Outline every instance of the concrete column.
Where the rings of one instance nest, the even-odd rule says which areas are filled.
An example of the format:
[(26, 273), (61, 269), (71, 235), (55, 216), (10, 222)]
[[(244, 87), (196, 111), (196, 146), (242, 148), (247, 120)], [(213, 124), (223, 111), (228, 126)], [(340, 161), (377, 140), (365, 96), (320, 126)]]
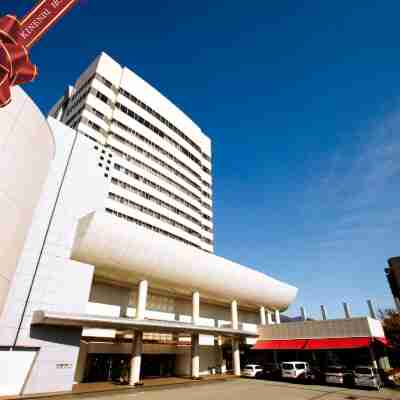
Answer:
[[(193, 379), (199, 379), (200, 369), (199, 344), (199, 334), (195, 333), (191, 335), (191, 375)], [(194, 291), (192, 297), (192, 324), (197, 325), (199, 324), (200, 316), (200, 295), (198, 291)]]
[(241, 374), (240, 361), (240, 354), (239, 343), (239, 339), (235, 338), (233, 338), (232, 341), (232, 349), (233, 363), (234, 375), (236, 376), (240, 376)]
[(302, 320), (305, 321), (307, 320), (307, 313), (305, 307), (301, 306), (300, 308), (301, 316)]
[(263, 307), (260, 307), (260, 323), (263, 327), (264, 326), (266, 325), (266, 314), (265, 307), (261, 306)]
[[(130, 376), (129, 383), (132, 387), (136, 385), (140, 382), (141, 362), (143, 347), (143, 332), (135, 331), (133, 334), (133, 345), (131, 363)], [(148, 286), (148, 281), (142, 280), (139, 284), (138, 291), (137, 304), (136, 315), (135, 319), (139, 320), (143, 320), (145, 316), (147, 300)]]
[[(239, 376), (241, 375), (240, 360), (239, 338), (233, 338), (232, 341), (232, 351), (233, 363), (234, 375)], [(231, 304), (232, 326), (232, 328), (238, 330), (239, 328), (238, 314), (238, 310), (237, 301), (233, 300)]]
[(197, 291), (193, 293), (192, 298), (192, 322), (194, 325), (198, 325), (199, 324), (200, 316), (200, 295)]
[(235, 300), (233, 300), (231, 304), (232, 325), (232, 329), (237, 329), (239, 328), (238, 317), (238, 312), (237, 301)]
[(322, 305), (320, 306), (322, 318), (323, 320), (327, 320), (328, 319), (327, 317), (327, 313), (326, 309), (324, 305)]
[(199, 379), (200, 369), (199, 346), (199, 334), (192, 334), (191, 339), (191, 375), (193, 379)]
[(349, 304), (345, 302), (343, 302), (343, 306), (346, 320), (347, 319), (351, 319), (351, 312)]
[(146, 307), (147, 301), (148, 285), (148, 281), (146, 280), (142, 280), (139, 284), (138, 292), (137, 305), (136, 315), (136, 319), (141, 320), (145, 318)]
[(372, 300), (367, 300), (368, 307), (369, 309), (370, 317), (374, 319), (377, 319), (376, 311), (375, 306)]
[(140, 381), (141, 362), (143, 347), (143, 333), (135, 331), (133, 339), (133, 355), (131, 361), (131, 366), (129, 384), (133, 386), (137, 385)]
[(275, 310), (275, 322), (276, 324), (280, 324), (281, 323), (280, 316), (280, 312), (279, 310)]
[(272, 317), (272, 313), (269, 309), (267, 312), (267, 321), (268, 325), (272, 325), (273, 323)]

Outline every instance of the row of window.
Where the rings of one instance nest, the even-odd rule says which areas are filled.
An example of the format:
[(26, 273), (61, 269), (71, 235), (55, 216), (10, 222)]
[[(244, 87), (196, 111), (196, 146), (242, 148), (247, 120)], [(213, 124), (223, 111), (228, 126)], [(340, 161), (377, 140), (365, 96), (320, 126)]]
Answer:
[(198, 245), (178, 236), (173, 234), (169, 232), (156, 227), (127, 215), (120, 212), (118, 212), (109, 208), (106, 208), (106, 211), (118, 217), (134, 223), (140, 226), (145, 227), (155, 232), (160, 233), (171, 238), (200, 249), (202, 248)]
[(94, 77), (99, 80), (107, 87), (113, 91), (115, 93), (119, 92), (118, 91), (116, 87), (108, 80), (99, 74), (97, 73), (95, 73)]
[(180, 160), (164, 149), (160, 146), (151, 141), (143, 135), (141, 134), (117, 120), (113, 119), (111, 122), (116, 124), (119, 128), (131, 134), (135, 137), (139, 139), (155, 149), (181, 166), (188, 171), (201, 180), (201, 175), (196, 172)]
[(109, 125), (110, 124), (110, 120), (102, 113), (93, 107), (88, 104), (87, 103), (85, 109), (86, 109), (92, 113), (100, 119), (104, 121)]
[(68, 117), (81, 102), (88, 94), (90, 90), (90, 86), (92, 82), (93, 78), (93, 76), (92, 76), (81, 86), (79, 87), (71, 97), (68, 105), (68, 109), (66, 112), (65, 117)]
[(136, 145), (131, 142), (118, 134), (114, 132), (110, 132), (110, 135), (122, 143), (133, 149), (139, 153), (150, 159), (154, 162), (166, 169), (186, 182), (190, 185), (195, 188), (201, 192), (201, 187), (193, 181), (177, 170), (162, 160), (155, 156), (151, 153)]
[(111, 145), (109, 145), (110, 148), (123, 158), (134, 164), (139, 165), (143, 169), (148, 171), (154, 175), (158, 177), (172, 185), (176, 187), (183, 192), (188, 195), (195, 199), (202, 204), (201, 199), (198, 195), (194, 194), (194, 193), (167, 176), (163, 174), (157, 170), (129, 155), (117, 148)]
[(204, 171), (210, 174), (210, 170), (202, 165), (199, 159), (194, 156), (187, 150), (177, 142), (164, 133), (164, 132), (157, 127), (152, 124), (141, 116), (133, 111), (129, 109), (121, 103), (117, 102), (114, 106), (119, 109), (124, 113), (130, 117), (154, 132), (161, 137), (166, 140), (178, 149), (189, 158), (195, 162), (202, 167), (203, 171)]
[[(85, 108), (85, 106), (84, 104), (66, 121), (66, 125), (71, 127), (73, 128), (77, 125), (77, 121), (73, 121), (78, 117), (80, 117), (81, 114)], [(81, 119), (79, 118), (78, 118), (79, 120)]]
[[(206, 154), (201, 152), (201, 148), (170, 122), (133, 95), (121, 88), (120, 87), (119, 92), (136, 104), (154, 116), (199, 151), (205, 159), (211, 162), (211, 158)], [(84, 97), (86, 97), (90, 90), (88, 87), (92, 84), (93, 79), (97, 79), (117, 94), (118, 90), (110, 81), (97, 73), (94, 74), (94, 75), (87, 79), (87, 81), (80, 87), (76, 91), (70, 100), (66, 114), (66, 118), (71, 114)], [(108, 105), (113, 105), (111, 100), (106, 96), (97, 90), (93, 88), (92, 89), (93, 94)], [(184, 148), (174, 141), (175, 146), (179, 147), (189, 158), (201, 165), (200, 161)], [(204, 167), (205, 171), (210, 171)], [(83, 90), (86, 92), (82, 94)]]
[(139, 181), (144, 183), (149, 186), (166, 195), (179, 202), (183, 204), (187, 207), (193, 210), (202, 216), (205, 220), (211, 221), (211, 217), (206, 214), (202, 214), (201, 210), (192, 204), (188, 202), (179, 196), (161, 186), (146, 178), (116, 163), (114, 166), (118, 171), (121, 171), (127, 175)]
[(106, 147), (108, 147), (121, 157), (129, 161), (131, 164), (135, 164), (154, 175), (174, 186), (186, 194), (192, 197), (198, 201), (202, 206), (210, 210), (212, 210), (211, 206), (204, 202), (202, 202), (200, 197), (185, 187), (174, 181), (174, 180), (163, 174), (158, 170), (149, 166), (145, 163), (128, 154), (117, 148), (107, 143)]
[(118, 93), (118, 92), (124, 96), (152, 115), (170, 129), (176, 133), (181, 137), (193, 147), (197, 149), (207, 161), (211, 162), (211, 158), (206, 154), (201, 152), (201, 148), (186, 135), (178, 128), (160, 114), (154, 110), (146, 104), (130, 93), (122, 88), (118, 88), (100, 74), (97, 73), (93, 76), (100, 81), (106, 86), (111, 89), (114, 93)]
[[(141, 153), (147, 155), (145, 156), (154, 160), (154, 161), (168, 169), (175, 174), (179, 176), (193, 186), (200, 190), (205, 197), (211, 198), (211, 195), (207, 192), (201, 190), (201, 187), (181, 173), (148, 152), (117, 134), (110, 132), (110, 134), (117, 137), (117, 139), (128, 145)], [(160, 147), (149, 140), (144, 136), (123, 124), (117, 120), (113, 119), (112, 122), (116, 123), (118, 127), (128, 132), (144, 141), (172, 159), (195, 175), (200, 179), (200, 175), (197, 174), (190, 168)], [(101, 119), (108, 121), (108, 118), (103, 114), (90, 105), (86, 104), (75, 114), (67, 124), (71, 126), (72, 119), (79, 113), (81, 113), (85, 109), (91, 112)], [(97, 124), (82, 116), (81, 121), (84, 122), (93, 129), (104, 134), (107, 132)]]
[[(173, 124), (156, 111), (133, 95), (122, 88), (120, 88), (119, 93), (126, 97), (141, 108), (153, 116), (162, 123), (177, 134), (188, 143), (197, 150), (202, 153), (200, 146), (198, 145)], [(200, 163), (198, 159), (193, 156), (192, 160), (197, 160), (196, 163)]]
[(186, 226), (178, 222), (173, 219), (159, 213), (155, 211), (128, 199), (114, 193), (110, 192), (109, 196), (112, 200), (120, 202), (120, 203), (128, 206), (150, 216), (158, 219), (161, 221), (171, 225), (185, 232), (198, 238), (198, 239), (202, 239), (201, 234), (193, 229)]
[(147, 200), (151, 201), (171, 211), (180, 216), (181, 216), (203, 228), (201, 222), (192, 216), (165, 202), (152, 195), (129, 184), (125, 182), (119, 180), (115, 178), (112, 178), (112, 183), (121, 187), (124, 189), (136, 194), (142, 197)]
[[(128, 169), (123, 167), (118, 164), (115, 164), (115, 168), (136, 179), (143, 182), (148, 185), (163, 193), (177, 201), (183, 204), (187, 207), (193, 210), (202, 215), (200, 209), (195, 206), (167, 189), (136, 173), (133, 172)], [(211, 217), (203, 215), (204, 218), (211, 220)]]
[(81, 121), (79, 121), (84, 123), (90, 127), (94, 130), (103, 134), (103, 135), (107, 134), (107, 131), (106, 131), (97, 124), (92, 121), (89, 119), (85, 117), (81, 117)]

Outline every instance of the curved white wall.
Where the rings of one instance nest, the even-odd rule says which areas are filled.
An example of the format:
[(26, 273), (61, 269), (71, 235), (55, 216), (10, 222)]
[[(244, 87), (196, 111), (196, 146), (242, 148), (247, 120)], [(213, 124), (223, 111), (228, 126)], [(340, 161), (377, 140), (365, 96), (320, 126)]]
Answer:
[(17, 87), (12, 90), (12, 100), (11, 104), (0, 110), (0, 219), (1, 223), (0, 236), (0, 313), (1, 313), (8, 293), (9, 287), (17, 266), (18, 258), (22, 250), (26, 236), (30, 227), (34, 210), (39, 199), (40, 194), (49, 169), (50, 163), (54, 155), (55, 147), (53, 136), (45, 118), (35, 104), (25, 93), (22, 89)]
[(134, 283), (134, 279), (148, 279), (150, 285), (158, 283), (163, 284), (167, 287), (172, 287), (177, 291), (186, 290), (190, 293), (194, 290), (199, 290), (202, 297), (210, 298), (225, 302), (237, 300), (240, 305), (255, 307), (264, 306), (270, 309), (285, 309), (295, 299), (297, 292), (296, 288), (252, 269), (181, 243), (122, 220), (106, 213), (93, 213), (81, 219), (76, 234), (75, 242), (71, 258), (84, 263), (96, 265), (95, 274), (108, 274), (116, 279)]

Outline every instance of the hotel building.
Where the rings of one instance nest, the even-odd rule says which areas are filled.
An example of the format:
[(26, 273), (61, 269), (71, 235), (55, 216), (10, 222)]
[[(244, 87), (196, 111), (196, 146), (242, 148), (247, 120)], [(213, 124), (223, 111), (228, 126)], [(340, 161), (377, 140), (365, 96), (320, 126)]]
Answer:
[(258, 324), (280, 323), (280, 311), (286, 309), (295, 298), (297, 289), (257, 271), (213, 254), (213, 235), (211, 141), (187, 116), (144, 80), (103, 53), (94, 62), (51, 110), (46, 126), (54, 137), (56, 152), (23, 249), (10, 279), (0, 320), (0, 395), (69, 391), (74, 383), (116, 380), (122, 365), (129, 367), (129, 384), (134, 385), (147, 376), (164, 376), (179, 375), (197, 378), (214, 370), (240, 372), (240, 346), (256, 343)]

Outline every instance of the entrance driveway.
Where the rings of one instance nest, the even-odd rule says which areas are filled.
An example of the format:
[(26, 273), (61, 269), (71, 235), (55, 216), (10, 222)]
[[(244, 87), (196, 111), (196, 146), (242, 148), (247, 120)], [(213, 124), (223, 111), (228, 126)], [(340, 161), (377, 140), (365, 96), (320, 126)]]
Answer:
[(128, 391), (85, 395), (75, 395), (73, 399), (80, 400), (182, 400), (400, 400), (400, 391), (389, 389), (384, 389), (379, 392), (371, 390), (355, 390), (336, 387), (292, 384), (288, 383), (246, 379), (236, 379), (231, 381), (184, 387), (178, 387), (161, 390), (157, 390), (145, 391), (141, 389), (134, 389)]

